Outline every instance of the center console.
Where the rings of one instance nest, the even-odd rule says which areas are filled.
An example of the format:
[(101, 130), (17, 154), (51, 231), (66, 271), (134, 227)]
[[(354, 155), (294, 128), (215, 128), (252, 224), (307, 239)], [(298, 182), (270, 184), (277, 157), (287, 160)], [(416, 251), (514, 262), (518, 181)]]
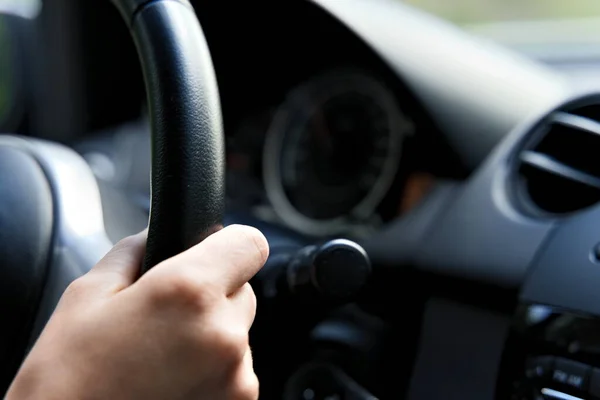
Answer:
[(497, 399), (526, 400), (556, 399), (561, 400), (600, 399), (600, 318), (542, 305), (529, 304), (519, 306), (506, 346), (498, 386)]

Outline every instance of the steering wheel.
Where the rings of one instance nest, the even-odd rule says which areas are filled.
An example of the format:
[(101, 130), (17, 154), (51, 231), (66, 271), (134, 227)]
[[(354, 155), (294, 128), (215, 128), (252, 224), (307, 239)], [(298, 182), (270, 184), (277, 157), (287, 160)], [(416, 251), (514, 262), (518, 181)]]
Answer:
[[(144, 75), (152, 129), (152, 198), (147, 247), (142, 273), (158, 263), (192, 246), (221, 227), (224, 207), (224, 142), (220, 104), (216, 78), (207, 44), (191, 4), (186, 0), (113, 0), (127, 23), (137, 48)], [(3, 301), (3, 310), (0, 314), (0, 392), (6, 391), (28, 349), (35, 341), (55, 307), (60, 296), (69, 283), (89, 270), (112, 245), (106, 236), (99, 193), (94, 177), (83, 159), (73, 151), (59, 144), (12, 136), (0, 136), (0, 291)]]

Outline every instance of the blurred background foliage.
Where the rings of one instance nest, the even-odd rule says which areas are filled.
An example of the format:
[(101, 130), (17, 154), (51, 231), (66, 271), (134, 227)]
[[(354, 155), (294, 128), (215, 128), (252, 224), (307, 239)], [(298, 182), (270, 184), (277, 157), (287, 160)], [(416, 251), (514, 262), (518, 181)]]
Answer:
[(600, 0), (403, 0), (408, 3), (460, 25), (478, 23), (526, 20), (578, 19), (600, 16)]

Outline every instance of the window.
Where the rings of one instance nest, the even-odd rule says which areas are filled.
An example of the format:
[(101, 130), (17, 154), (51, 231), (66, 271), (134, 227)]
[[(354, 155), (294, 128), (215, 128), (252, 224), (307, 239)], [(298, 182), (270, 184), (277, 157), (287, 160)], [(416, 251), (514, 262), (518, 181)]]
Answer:
[(600, 1), (596, 0), (404, 0), (408, 3), (428, 11), (460, 25), (464, 25), (494, 22), (519, 21), (561, 20), (574, 19), (586, 19), (590, 17), (600, 17)]
[(21, 16), (27, 18), (32, 18), (36, 16), (39, 12), (42, 5), (42, 0), (0, 0), (0, 13), (13, 14)]
[(600, 0), (401, 0), (454, 23), (469, 31), (542, 58), (556, 56), (560, 57), (589, 56), (600, 57)]

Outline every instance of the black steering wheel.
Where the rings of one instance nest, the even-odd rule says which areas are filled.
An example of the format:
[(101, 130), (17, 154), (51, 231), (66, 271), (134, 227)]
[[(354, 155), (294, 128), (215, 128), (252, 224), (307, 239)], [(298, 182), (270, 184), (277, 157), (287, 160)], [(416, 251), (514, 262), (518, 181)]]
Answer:
[[(137, 48), (143, 69), (152, 127), (152, 201), (146, 253), (142, 273), (158, 263), (190, 247), (221, 227), (224, 207), (224, 143), (219, 94), (211, 57), (201, 28), (190, 3), (186, 0), (113, 0), (129, 27)], [(94, 178), (86, 163), (72, 150), (58, 144), (12, 136), (0, 136), (0, 290), (3, 307), (0, 317), (0, 392), (5, 393), (25, 355), (43, 328), (62, 293), (69, 283), (89, 270), (112, 245), (106, 235), (98, 189)]]

